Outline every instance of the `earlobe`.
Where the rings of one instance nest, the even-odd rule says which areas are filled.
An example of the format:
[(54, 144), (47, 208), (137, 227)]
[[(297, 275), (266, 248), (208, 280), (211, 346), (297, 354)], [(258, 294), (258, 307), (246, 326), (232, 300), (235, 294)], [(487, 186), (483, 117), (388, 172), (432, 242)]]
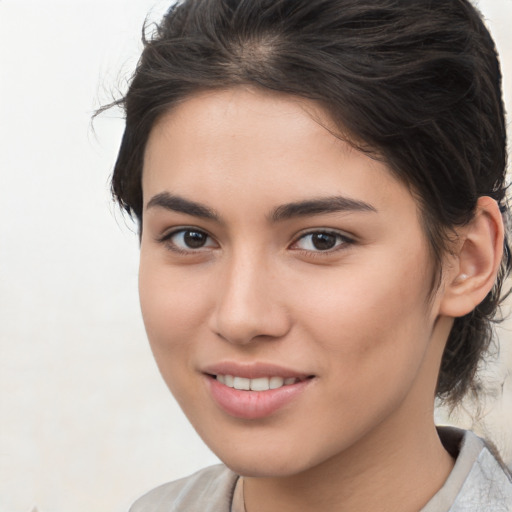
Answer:
[(443, 295), (440, 306), (440, 314), (452, 317), (461, 317), (471, 312), (477, 305), (481, 303), (492, 288), (496, 279), (502, 257), (504, 232), (502, 217), (498, 205), (495, 200), (489, 197), (481, 197), (478, 201), (475, 215), (471, 222), (459, 230), (459, 238), (453, 264), (445, 274)]

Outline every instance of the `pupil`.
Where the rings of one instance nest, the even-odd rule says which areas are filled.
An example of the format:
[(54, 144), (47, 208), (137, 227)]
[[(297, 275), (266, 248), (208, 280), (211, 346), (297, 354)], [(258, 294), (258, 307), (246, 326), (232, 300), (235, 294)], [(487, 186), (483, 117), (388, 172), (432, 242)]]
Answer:
[(187, 231), (184, 235), (184, 240), (187, 246), (191, 248), (200, 248), (205, 244), (206, 240), (206, 236), (204, 233), (193, 231)]
[(331, 249), (335, 246), (336, 242), (336, 235), (331, 234), (327, 233), (315, 233), (312, 238), (312, 242), (315, 248), (319, 250), (327, 250)]

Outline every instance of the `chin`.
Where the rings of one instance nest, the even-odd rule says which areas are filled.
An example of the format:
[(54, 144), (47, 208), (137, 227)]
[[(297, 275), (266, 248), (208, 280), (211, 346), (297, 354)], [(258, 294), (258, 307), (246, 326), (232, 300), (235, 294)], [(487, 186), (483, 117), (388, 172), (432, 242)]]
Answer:
[(241, 449), (233, 445), (230, 450), (214, 450), (223, 463), (234, 472), (242, 476), (266, 478), (275, 477), (290, 477), (301, 473), (321, 464), (322, 460), (307, 456), (300, 446), (291, 447), (283, 447), (277, 448), (269, 446), (265, 449), (261, 449), (261, 444), (254, 445), (245, 450)]
[(285, 461), (275, 461), (270, 458), (264, 459), (259, 458), (254, 460), (249, 459), (241, 460), (227, 460), (223, 461), (227, 467), (237, 474), (246, 477), (269, 478), (284, 478), (294, 476), (310, 468), (307, 465), (303, 466)]

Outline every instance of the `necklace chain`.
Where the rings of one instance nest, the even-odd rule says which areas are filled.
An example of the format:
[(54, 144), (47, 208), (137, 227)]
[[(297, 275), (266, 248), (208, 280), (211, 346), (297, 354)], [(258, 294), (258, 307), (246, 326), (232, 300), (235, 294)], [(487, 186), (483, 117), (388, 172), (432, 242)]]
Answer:
[(243, 508), (244, 512), (248, 512), (247, 511), (245, 500), (245, 480), (242, 476), (242, 496)]

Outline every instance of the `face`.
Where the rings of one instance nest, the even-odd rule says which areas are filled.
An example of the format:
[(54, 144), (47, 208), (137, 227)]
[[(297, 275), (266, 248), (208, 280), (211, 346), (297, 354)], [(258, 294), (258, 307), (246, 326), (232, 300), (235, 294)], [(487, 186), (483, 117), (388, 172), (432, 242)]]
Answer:
[(292, 475), (345, 455), (388, 429), (396, 433), (414, 418), (430, 414), (440, 353), (436, 322), (439, 299), (429, 300), (432, 267), (415, 200), (407, 188), (394, 179), (386, 166), (359, 152), (333, 135), (327, 115), (313, 102), (275, 93), (241, 88), (203, 93), (187, 99), (154, 126), (146, 150), (143, 175), (144, 208), (140, 268), (140, 299), (148, 337), (163, 378), (200, 435), (213, 451), (234, 470), (245, 475)]

